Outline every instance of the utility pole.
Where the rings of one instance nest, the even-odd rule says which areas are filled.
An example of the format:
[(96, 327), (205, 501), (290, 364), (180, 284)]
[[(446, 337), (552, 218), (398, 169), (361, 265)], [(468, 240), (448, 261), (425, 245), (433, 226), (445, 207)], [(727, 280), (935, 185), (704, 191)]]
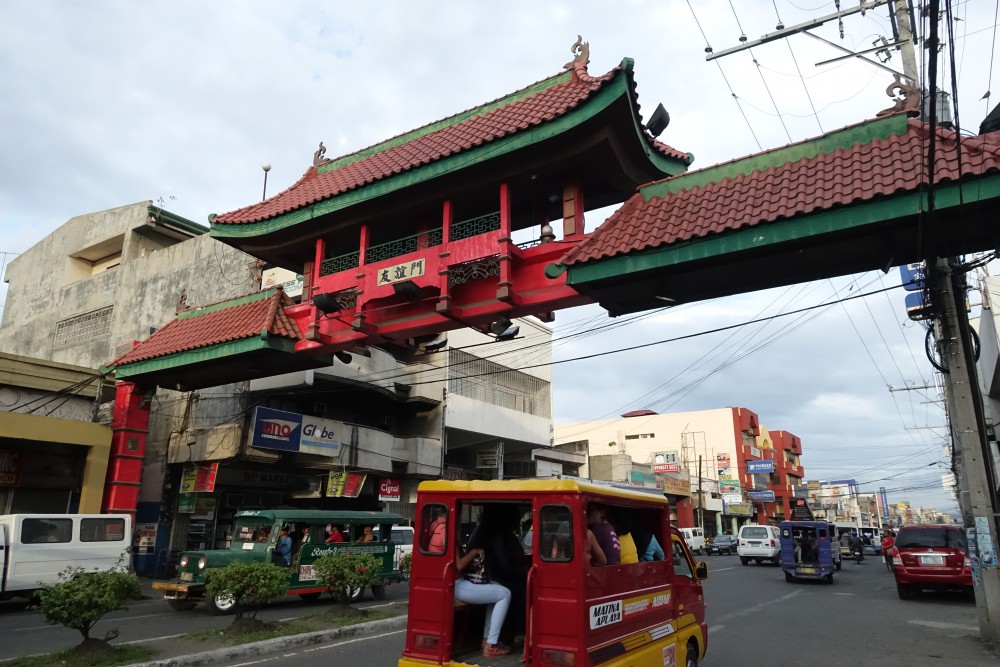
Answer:
[[(928, 264), (929, 284), (937, 310), (938, 344), (942, 360), (948, 368), (944, 383), (959, 484), (963, 522), (969, 534), (970, 552), (980, 556), (974, 564), (974, 584), (980, 634), (996, 650), (1000, 650), (1000, 572), (997, 568), (996, 538), (1000, 533), (1000, 503), (995, 485), (997, 479), (987, 436), (982, 400), (972, 351), (963, 280), (954, 272), (958, 261), (935, 257), (933, 248), (934, 206), (934, 172), (932, 168), (927, 189)], [(917, 42), (907, 0), (891, 0), (862, 6), (866, 11), (882, 4), (890, 4), (896, 28), (896, 40), (892, 45), (900, 50), (904, 77), (915, 87), (922, 91), (914, 46)], [(939, 0), (931, 0), (925, 11), (930, 15), (930, 32), (922, 44), (927, 51), (930, 105), (928, 122), (933, 126), (937, 123), (937, 72)], [(819, 39), (807, 30), (861, 10), (860, 6), (785, 29), (782, 25), (776, 32), (719, 52), (706, 48), (710, 60), (800, 33)], [(928, 163), (934, 164), (933, 140), (929, 147)], [(859, 52), (856, 57), (884, 69), (883, 65), (866, 60)], [(988, 551), (991, 562), (984, 567), (982, 561)]]
[(698, 458), (698, 525), (702, 530), (704, 535), (704, 527), (703, 486), (702, 468), (703, 456), (699, 453)]

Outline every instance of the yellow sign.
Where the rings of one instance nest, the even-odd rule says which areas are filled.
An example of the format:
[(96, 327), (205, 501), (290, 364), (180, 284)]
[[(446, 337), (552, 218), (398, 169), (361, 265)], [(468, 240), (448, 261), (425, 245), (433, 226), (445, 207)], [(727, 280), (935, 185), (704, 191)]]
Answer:
[(191, 493), (195, 492), (197, 480), (197, 468), (193, 466), (187, 466), (184, 471), (181, 480), (181, 484), (180, 493)]

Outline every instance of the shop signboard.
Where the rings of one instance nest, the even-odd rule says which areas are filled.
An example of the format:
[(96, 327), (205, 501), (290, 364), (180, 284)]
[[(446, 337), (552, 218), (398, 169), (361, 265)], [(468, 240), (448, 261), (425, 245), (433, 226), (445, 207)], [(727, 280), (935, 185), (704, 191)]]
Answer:
[(749, 491), (747, 494), (748, 499), (755, 502), (773, 502), (775, 499), (775, 492), (770, 490), (768, 491)]
[[(294, 491), (306, 491), (314, 487), (316, 476), (306, 475), (288, 472), (255, 470), (230, 467), (219, 468), (218, 477), (218, 484), (228, 486), (274, 489)], [(321, 474), (321, 470), (314, 473)]]
[(743, 503), (731, 503), (725, 502), (723, 506), (723, 514), (733, 516), (751, 516), (751, 508), (749, 504)]
[(307, 415), (301, 415), (301, 431), (299, 452), (304, 453), (315, 454), (330, 457), (338, 456), (341, 452), (344, 439), (349, 433), (347, 424), (338, 421), (323, 419)]
[(670, 463), (656, 463), (652, 464), (652, 470), (654, 474), (661, 474), (676, 473), (680, 471), (680, 463), (672, 462)]
[(723, 501), (728, 504), (737, 504), (742, 502), (743, 498), (741, 493), (726, 493), (722, 495)]
[(631, 470), (629, 476), (629, 484), (646, 488), (657, 488), (656, 476), (652, 473), (638, 470)]
[(194, 491), (199, 492), (212, 493), (215, 488), (218, 471), (218, 462), (200, 464), (197, 468), (195, 478)]
[(381, 478), (379, 486), (379, 501), (398, 502), (401, 498), (401, 484), (399, 479), (385, 478)]
[(4, 486), (13, 487), (19, 484), (22, 466), (21, 453), (14, 451), (2, 451), (0, 454), (0, 486)]
[(657, 486), (663, 489), (665, 494), (685, 496), (690, 496), (691, 492), (690, 481), (666, 476), (659, 476), (657, 479)]
[(717, 470), (719, 480), (730, 479), (734, 479), (731, 466), (731, 459), (729, 454), (724, 453), (716, 455), (717, 463)]
[(135, 525), (135, 542), (138, 556), (147, 556), (152, 555), (154, 551), (158, 527), (158, 523), (143, 523)]
[(215, 518), (215, 513), (217, 504), (217, 500), (214, 496), (191, 494), (195, 496), (194, 507), (192, 513), (191, 519), (211, 521)]
[(478, 449), (476, 456), (476, 468), (490, 468), (495, 469), (498, 465), (498, 448), (486, 448), (484, 449)]
[(326, 497), (348, 497), (355, 498), (359, 496), (364, 485), (367, 475), (366, 473), (350, 472), (340, 470), (336, 470), (329, 473)]
[(285, 294), (291, 297), (296, 297), (302, 295), (303, 285), (303, 275), (289, 270), (278, 267), (274, 267), (266, 270), (262, 273), (261, 282), (261, 288), (262, 290), (281, 285)]
[(197, 494), (193, 493), (180, 493), (178, 505), (178, 513), (183, 514), (194, 514)]
[(747, 474), (766, 474), (774, 472), (774, 462), (771, 460), (760, 460), (756, 461), (752, 460), (748, 460), (746, 463), (746, 470)]
[(300, 447), (300, 441), (302, 429), (302, 415), (295, 413), (257, 406), (254, 410), (252, 422), (251, 444), (254, 448), (283, 451), (298, 452)]
[(425, 264), (424, 259), (420, 258), (413, 261), (380, 269), (377, 272), (377, 278), (376, 285), (379, 286), (387, 285), (425, 275)]

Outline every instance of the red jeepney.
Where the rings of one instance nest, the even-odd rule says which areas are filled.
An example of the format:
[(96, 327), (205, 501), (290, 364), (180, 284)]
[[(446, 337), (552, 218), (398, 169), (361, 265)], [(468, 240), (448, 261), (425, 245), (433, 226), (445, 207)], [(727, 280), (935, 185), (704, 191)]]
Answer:
[[(418, 491), (416, 544), (413, 551), (406, 641), (399, 667), (476, 665), (498, 667), (517, 664), (536, 665), (625, 667), (695, 665), (705, 654), (708, 639), (701, 579), (707, 578), (707, 565), (693, 560), (678, 531), (670, 526), (668, 502), (662, 495), (572, 479), (502, 481), (437, 481), (421, 483)], [(503, 657), (483, 657), (481, 644), (486, 605), (466, 604), (455, 599), (455, 553), (464, 549), (481, 516), (502, 506), (505, 516), (517, 516), (524, 548), (521, 584), (504, 583), (513, 591), (508, 620), (521, 624), (513, 631), (523, 633), (525, 647)], [(651, 532), (665, 553), (665, 559), (617, 565), (591, 565), (588, 549), (587, 510), (597, 504), (632, 527), (632, 535)]]

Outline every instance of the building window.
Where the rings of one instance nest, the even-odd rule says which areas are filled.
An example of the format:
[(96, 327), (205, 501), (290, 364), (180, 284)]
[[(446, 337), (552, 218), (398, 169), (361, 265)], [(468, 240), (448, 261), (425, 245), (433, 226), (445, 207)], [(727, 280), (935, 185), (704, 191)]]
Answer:
[(448, 392), (493, 405), (544, 418), (551, 418), (550, 391), (550, 383), (534, 376), (495, 363), (458, 350), (451, 350), (449, 354), (448, 377)]
[(53, 347), (57, 349), (71, 346), (105, 336), (109, 334), (114, 306), (108, 306), (103, 308), (57, 322), (54, 336)]

